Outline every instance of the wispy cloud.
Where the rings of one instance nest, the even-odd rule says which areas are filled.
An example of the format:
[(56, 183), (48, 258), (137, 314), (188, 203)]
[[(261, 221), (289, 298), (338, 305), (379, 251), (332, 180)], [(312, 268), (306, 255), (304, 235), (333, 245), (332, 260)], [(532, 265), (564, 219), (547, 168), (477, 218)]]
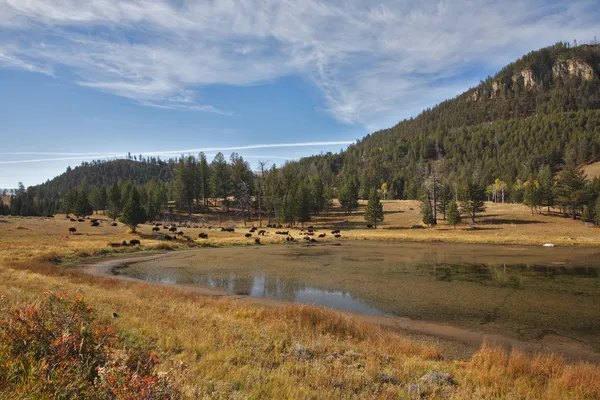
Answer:
[(339, 120), (349, 123), (371, 123), (442, 98), (452, 89), (465, 88), (477, 79), (463, 72), (475, 66), (495, 68), (530, 50), (561, 40), (591, 39), (600, 27), (600, 9), (596, 0), (561, 2), (554, 0), (511, 0), (500, 2), (489, 0), (424, 1), (312, 0), (285, 1), (273, 0), (173, 1), (94, 0), (2, 0), (0, 6), (0, 65), (53, 74), (55, 66), (66, 67), (78, 84), (132, 99), (146, 106), (232, 114), (201, 101), (203, 87), (216, 84), (254, 85), (292, 74), (302, 76), (320, 89), (324, 103), (323, 108)]
[[(264, 149), (283, 148), (317, 147), (319, 148), (352, 144), (352, 141), (326, 141), (324, 142), (307, 142), (285, 143), (259, 144), (254, 144), (238, 146), (222, 147), (193, 148), (178, 150), (167, 150), (139, 152), (130, 153), (135, 155), (150, 156), (174, 156), (192, 154), (197, 154), (203, 151), (208, 156), (214, 156), (216, 152)], [(98, 159), (125, 158), (127, 153), (120, 152), (54, 152), (32, 151), (22, 151), (18, 152), (0, 152), (0, 155), (11, 156), (29, 156), (33, 155), (44, 156), (57, 156), (50, 158), (44, 158), (9, 160), (0, 161), (0, 164), (12, 164), (35, 163), (58, 161)], [(293, 156), (271, 155), (251, 155), (244, 155), (245, 158), (266, 159), (291, 160), (297, 158)]]

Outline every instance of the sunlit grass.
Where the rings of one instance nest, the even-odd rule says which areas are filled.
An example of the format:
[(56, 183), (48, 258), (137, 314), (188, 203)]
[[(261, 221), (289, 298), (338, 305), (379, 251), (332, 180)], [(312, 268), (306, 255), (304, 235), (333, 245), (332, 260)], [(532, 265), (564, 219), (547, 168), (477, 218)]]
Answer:
[[(2, 217), (0, 223), (0, 317), (6, 316), (9, 311), (39, 302), (45, 290), (83, 291), (87, 301), (97, 309), (102, 320), (115, 326), (126, 344), (139, 344), (157, 351), (163, 363), (160, 368), (171, 375), (187, 398), (416, 398), (458, 398), (591, 399), (600, 398), (600, 368), (590, 364), (568, 364), (552, 355), (531, 357), (516, 353), (510, 355), (496, 347), (486, 346), (469, 361), (445, 360), (439, 347), (431, 342), (421, 342), (334, 311), (308, 306), (291, 305), (281, 309), (248, 304), (234, 299), (206, 297), (174, 288), (82, 275), (56, 265), (85, 258), (137, 251), (136, 247), (112, 248), (107, 244), (140, 237), (126, 233), (124, 227), (111, 227), (106, 224), (96, 228), (84, 223), (76, 224), (61, 218), (45, 219)], [(555, 217), (533, 216), (549, 225), (501, 225), (499, 231), (468, 231), (463, 226), (455, 233), (446, 227), (427, 230), (398, 229), (410, 226), (418, 216), (417, 209), (391, 215), (382, 228), (399, 227), (388, 230), (343, 232), (343, 239), (438, 240), (445, 235), (458, 241), (487, 240), (498, 233), (501, 241), (537, 234), (530, 241), (553, 241), (557, 243), (600, 243), (598, 230), (581, 231), (581, 223)], [(207, 242), (196, 238), (201, 229), (183, 229), (199, 244), (219, 246), (227, 245), (254, 245), (252, 240), (243, 237), (244, 230), (238, 229), (233, 235), (210, 230)], [(142, 226), (141, 250), (153, 251), (189, 247), (184, 241), (168, 242), (151, 237), (150, 226)], [(422, 375), (435, 370), (451, 374), (457, 386), (429, 384), (421, 380)], [(316, 220), (314, 225), (343, 226), (344, 217), (335, 219)], [(489, 209), (496, 214), (513, 212), (512, 205)], [(260, 240), (264, 243), (285, 241), (282, 237), (271, 235)], [(72, 225), (78, 228), (78, 234), (69, 236), (67, 228)], [(359, 216), (349, 217), (349, 223), (362, 224)], [(402, 202), (396, 207), (408, 209), (409, 203)], [(115, 319), (110, 318), (114, 311), (120, 316)], [(519, 208), (518, 218), (526, 218)]]

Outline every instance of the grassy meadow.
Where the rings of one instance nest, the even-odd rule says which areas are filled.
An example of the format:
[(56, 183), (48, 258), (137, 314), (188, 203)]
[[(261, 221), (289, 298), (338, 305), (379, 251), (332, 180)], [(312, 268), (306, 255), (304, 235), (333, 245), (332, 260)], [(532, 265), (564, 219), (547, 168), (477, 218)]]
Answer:
[[(124, 346), (140, 345), (157, 352), (162, 363), (159, 368), (170, 375), (185, 398), (453, 398), (600, 399), (600, 366), (586, 363), (569, 364), (553, 354), (530, 356), (486, 344), (467, 360), (448, 357), (437, 340), (410, 337), (403, 333), (381, 328), (343, 313), (311, 306), (291, 305), (283, 307), (259, 306), (227, 297), (205, 296), (175, 288), (85, 275), (64, 266), (87, 258), (117, 255), (124, 252), (174, 250), (196, 246), (254, 245), (254, 237), (245, 239), (242, 221), (221, 217), (222, 226), (236, 225), (236, 232), (228, 233), (206, 228), (181, 228), (192, 240), (165, 241), (156, 238), (149, 225), (140, 226), (138, 234), (130, 234), (120, 222), (116, 228), (104, 222), (98, 228), (57, 216), (53, 218), (0, 217), (0, 318), (5, 318), (11, 310), (38, 303), (46, 290), (83, 293), (101, 320), (117, 328)], [(418, 203), (407, 201), (384, 202), (385, 223), (376, 230), (367, 230), (361, 214), (345, 216), (337, 210), (313, 222), (313, 226), (342, 229), (342, 240), (394, 240), (539, 244), (549, 242), (561, 245), (600, 245), (600, 230), (557, 215), (533, 214), (521, 205), (489, 204), (487, 211), (474, 226), (464, 223), (455, 230), (441, 223), (437, 228), (411, 229), (420, 223)], [(140, 238), (142, 246), (112, 247), (107, 244)], [(270, 233), (260, 239), (262, 244), (285, 242), (284, 237)], [(451, 379), (437, 376), (432, 371), (450, 374)], [(200, 232), (209, 233), (209, 239), (197, 239)], [(67, 233), (70, 226), (78, 228), (75, 234)], [(206, 224), (218, 226), (214, 216)], [(329, 235), (319, 241), (337, 240)]]

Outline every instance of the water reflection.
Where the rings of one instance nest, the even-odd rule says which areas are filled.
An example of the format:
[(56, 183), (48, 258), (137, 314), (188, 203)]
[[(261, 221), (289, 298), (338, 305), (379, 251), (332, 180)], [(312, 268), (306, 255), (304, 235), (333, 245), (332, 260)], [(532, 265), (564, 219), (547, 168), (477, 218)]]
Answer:
[(283, 300), (304, 304), (311, 304), (371, 315), (390, 315), (374, 307), (369, 306), (359, 299), (353, 297), (349, 292), (324, 290), (296, 283), (287, 282), (277, 277), (268, 277), (259, 275), (249, 278), (231, 276), (226, 278), (208, 275), (188, 274), (181, 274), (181, 271), (163, 271), (159, 273), (147, 273), (141, 278), (148, 282), (168, 284), (194, 284), (227, 291), (232, 294)]

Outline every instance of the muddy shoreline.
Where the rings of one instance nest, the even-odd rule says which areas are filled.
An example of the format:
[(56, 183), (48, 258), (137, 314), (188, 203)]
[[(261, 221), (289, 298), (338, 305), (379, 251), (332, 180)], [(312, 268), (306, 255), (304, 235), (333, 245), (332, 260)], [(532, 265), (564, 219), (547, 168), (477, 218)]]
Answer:
[[(449, 346), (441, 346), (452, 348), (451, 353), (458, 358), (468, 357), (470, 353), (476, 351), (484, 341), (531, 354), (539, 352), (557, 353), (570, 361), (586, 361), (600, 364), (600, 354), (588, 345), (578, 340), (558, 335), (549, 334), (537, 339), (524, 341), (507, 335), (493, 334), (442, 323), (417, 320), (406, 317), (394, 316), (378, 316), (335, 310), (354, 319), (369, 322), (382, 327), (402, 332), (412, 336), (448, 342)], [(201, 296), (219, 297), (241, 301), (257, 306), (270, 307), (284, 307), (295, 303), (283, 300), (255, 297), (244, 295), (232, 294), (224, 290), (194, 285), (162, 283), (152, 283), (124, 275), (119, 272), (134, 263), (166, 259), (170, 257), (184, 253), (195, 253), (202, 250), (195, 249), (172, 252), (162, 252), (150, 254), (144, 253), (116, 257), (108, 259), (97, 259), (84, 261), (75, 265), (75, 269), (85, 274), (141, 284), (160, 285), (195, 293)]]

